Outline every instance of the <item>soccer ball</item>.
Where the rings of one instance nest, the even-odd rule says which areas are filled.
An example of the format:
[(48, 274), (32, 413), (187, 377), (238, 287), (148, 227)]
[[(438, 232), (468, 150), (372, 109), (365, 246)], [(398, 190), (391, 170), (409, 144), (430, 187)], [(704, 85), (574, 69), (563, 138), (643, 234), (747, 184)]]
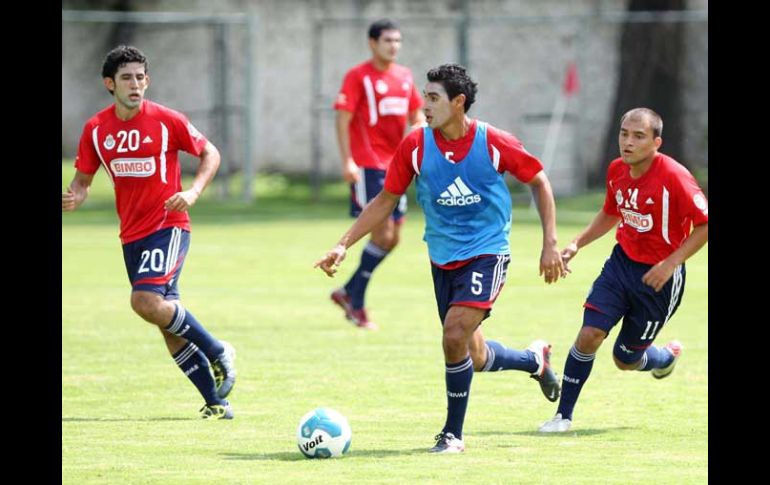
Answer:
[(340, 457), (348, 451), (351, 443), (352, 435), (350, 427), (346, 418), (338, 412), (332, 409), (320, 407), (305, 414), (300, 421), (297, 431), (298, 446), (301, 453), (308, 458), (323, 458)]

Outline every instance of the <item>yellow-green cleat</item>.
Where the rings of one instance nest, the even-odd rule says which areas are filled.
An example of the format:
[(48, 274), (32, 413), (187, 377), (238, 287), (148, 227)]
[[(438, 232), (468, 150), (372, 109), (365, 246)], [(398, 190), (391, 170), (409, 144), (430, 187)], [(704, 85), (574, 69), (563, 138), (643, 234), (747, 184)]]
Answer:
[(227, 342), (222, 341), (224, 351), (215, 361), (211, 363), (211, 367), (215, 381), (216, 388), (218, 397), (223, 399), (229, 395), (234, 386), (236, 378), (236, 369), (234, 364), (236, 353), (234, 347)]
[(202, 407), (200, 411), (202, 419), (233, 419), (234, 415), (231, 407), (229, 402), (225, 401), (224, 404), (213, 404), (209, 405), (207, 404)]

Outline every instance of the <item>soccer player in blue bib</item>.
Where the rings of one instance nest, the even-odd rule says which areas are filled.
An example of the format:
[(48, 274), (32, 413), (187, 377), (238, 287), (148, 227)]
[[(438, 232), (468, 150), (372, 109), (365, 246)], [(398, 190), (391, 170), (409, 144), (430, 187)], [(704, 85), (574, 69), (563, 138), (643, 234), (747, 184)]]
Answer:
[(505, 282), (510, 255), (509, 235), (512, 211), (510, 194), (503, 177), (507, 171), (532, 188), (544, 232), (539, 271), (547, 283), (555, 282), (566, 274), (557, 247), (554, 199), (550, 184), (538, 159), (528, 153), (514, 135), (465, 116), (475, 99), (477, 87), (461, 65), (447, 64), (428, 71), (424, 93), (426, 118), (429, 126), (412, 132), (400, 144), (387, 171), (384, 188), (368, 205), (335, 247), (316, 263), (327, 275), (333, 276), (349, 248), (389, 216), (413, 179), (417, 182), (417, 198), (425, 214), (426, 224), (424, 238), (428, 246), (439, 316), (443, 327), (443, 347), (446, 367), (447, 419), (430, 452), (457, 453), (464, 451), (462, 433), (473, 373), (518, 370), (527, 372), (537, 380), (548, 401), (557, 401), (560, 392), (559, 381), (550, 366), (550, 345), (543, 340), (536, 340), (525, 350), (516, 350), (491, 340), (485, 341), (479, 324), (487, 317)]

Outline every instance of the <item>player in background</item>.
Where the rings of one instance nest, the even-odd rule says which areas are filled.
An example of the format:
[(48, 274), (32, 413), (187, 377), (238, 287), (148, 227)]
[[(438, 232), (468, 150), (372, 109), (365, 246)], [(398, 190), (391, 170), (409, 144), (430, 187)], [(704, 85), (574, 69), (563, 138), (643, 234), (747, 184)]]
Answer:
[(540, 273), (549, 285), (565, 274), (558, 249), (554, 201), (551, 187), (539, 160), (527, 152), (517, 138), (484, 122), (465, 116), (476, 97), (477, 87), (461, 65), (447, 64), (429, 71), (424, 92), (427, 127), (411, 132), (399, 146), (387, 172), (384, 189), (369, 204), (335, 247), (315, 264), (332, 277), (351, 246), (388, 217), (411, 182), (416, 178), (417, 198), (425, 213), (425, 240), (428, 246), (438, 312), (443, 329), (447, 418), (431, 452), (456, 453), (464, 451), (463, 428), (473, 372), (524, 371), (537, 380), (547, 400), (556, 401), (559, 395), (559, 382), (550, 367), (550, 345), (543, 340), (536, 340), (525, 350), (516, 350), (484, 338), (480, 325), (488, 316), (505, 282), (510, 255), (509, 235), (512, 218), (512, 203), (503, 172), (509, 172), (532, 189), (541, 221), (543, 238), (539, 264)]
[[(344, 180), (351, 184), (350, 216), (357, 217), (365, 205), (382, 190), (386, 171), (398, 145), (404, 136), (407, 126), (416, 127), (424, 124), (425, 118), (421, 110), (422, 99), (415, 86), (411, 70), (395, 62), (401, 46), (402, 38), (398, 26), (390, 20), (380, 20), (370, 25), (368, 33), (372, 58), (354, 67), (347, 72), (334, 106), (337, 111), (336, 129)], [(331, 293), (331, 299), (344, 310), (346, 318), (362, 329), (377, 329), (377, 325), (370, 320), (364, 304), (367, 286), (375, 269), (398, 244), (406, 206), (405, 195), (388, 218), (373, 228), (370, 240), (363, 250), (359, 266), (346, 284)]]
[[(113, 183), (125, 264), (132, 287), (131, 306), (138, 315), (159, 328), (169, 352), (177, 365), (203, 396), (205, 402), (200, 415), (205, 419), (232, 419), (233, 411), (225, 398), (231, 391), (236, 379), (235, 351), (231, 345), (212, 336), (179, 301), (178, 281), (190, 244), (190, 222), (188, 211), (215, 175), (220, 163), (220, 153), (182, 114), (143, 98), (150, 83), (147, 58), (136, 47), (120, 45), (108, 53), (102, 67), (103, 83), (114, 99), (114, 103), (91, 117), (84, 126), (75, 163), (75, 176), (66, 191), (62, 193), (62, 211), (74, 211), (85, 201), (95, 173), (101, 165)], [(181, 185), (181, 173), (178, 157), (179, 149), (200, 157), (200, 165), (191, 186), (185, 191)]]
[(625, 113), (621, 120), (619, 139), (620, 158), (616, 159), (608, 166), (605, 203), (593, 220), (561, 253), (566, 267), (579, 250), (617, 226), (616, 245), (590, 290), (584, 305), (583, 325), (566, 360), (562, 383), (562, 396), (555, 416), (540, 426), (539, 432), (567, 432), (571, 427), (573, 411), (581, 390), (591, 372), (596, 352), (613, 327), (623, 318), (623, 323), (614, 344), (613, 355), (616, 366), (622, 370), (650, 371), (653, 377), (661, 379), (671, 374), (682, 352), (682, 344), (673, 339), (663, 347), (652, 345), (656, 337), (677, 310), (684, 292), (685, 276), (685, 261), (699, 250), (708, 240), (708, 203), (696, 181), (686, 168), (670, 157), (657, 151), (662, 143), (662, 120), (658, 114), (648, 108), (636, 108)]

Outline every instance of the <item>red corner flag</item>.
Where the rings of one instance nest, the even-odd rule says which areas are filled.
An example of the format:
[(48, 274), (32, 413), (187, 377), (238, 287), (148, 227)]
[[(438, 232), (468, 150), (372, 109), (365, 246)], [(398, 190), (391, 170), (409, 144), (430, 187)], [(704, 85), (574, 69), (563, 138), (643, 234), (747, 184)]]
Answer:
[(570, 62), (567, 70), (565, 78), (563, 87), (563, 91), (566, 96), (570, 96), (576, 93), (579, 88), (579, 84), (578, 75), (575, 62)]

